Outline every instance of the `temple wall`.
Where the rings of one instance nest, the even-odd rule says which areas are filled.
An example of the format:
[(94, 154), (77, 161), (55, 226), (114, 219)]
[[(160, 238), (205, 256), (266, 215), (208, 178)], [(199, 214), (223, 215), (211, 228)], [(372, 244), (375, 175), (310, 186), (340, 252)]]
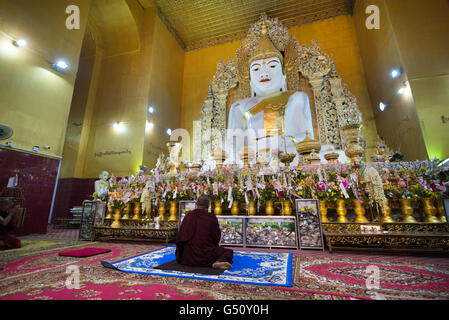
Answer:
[[(449, 53), (449, 45), (447, 41), (441, 41), (441, 35), (449, 33), (449, 23), (447, 19), (449, 8), (447, 1), (437, 0), (430, 2), (401, 0), (397, 1), (387, 1), (383, 0), (371, 1), (362, 0), (356, 2), (354, 15), (357, 33), (362, 55), (376, 123), (380, 135), (393, 150), (400, 149), (407, 160), (423, 159), (436, 157), (443, 158), (449, 157), (449, 148), (447, 144), (449, 132), (441, 120), (442, 115), (448, 116), (447, 109), (449, 102), (448, 86), (449, 80), (449, 61), (447, 57)], [(368, 30), (365, 26), (366, 15), (365, 8), (369, 5), (377, 5), (380, 10), (380, 30)], [(396, 67), (402, 67), (404, 72), (400, 78), (391, 80), (390, 71)], [(408, 80), (409, 86), (403, 95), (398, 95), (397, 91)], [(380, 101), (386, 102), (390, 105), (382, 113), (378, 108)]]
[[(134, 1), (114, 0), (115, 9), (108, 18), (97, 14), (100, 10), (94, 7), (89, 16), (89, 24), (92, 35), (86, 34), (77, 85), (73, 98), (69, 123), (82, 122), (82, 127), (68, 125), (61, 178), (95, 178), (104, 169), (117, 176), (125, 176), (135, 173), (143, 162), (150, 167), (154, 166), (158, 154), (167, 150), (164, 141), (169, 141), (165, 132), (167, 128), (178, 129), (181, 111), (182, 80), (184, 56), (183, 51), (151, 8), (144, 10), (138, 6), (133, 8)], [(151, 117), (146, 114), (148, 105), (155, 106), (156, 113)], [(146, 130), (146, 120), (155, 123), (154, 129)], [(117, 131), (113, 126), (118, 120), (123, 127), (123, 131)], [(95, 6), (110, 5), (98, 1)], [(124, 25), (129, 26), (121, 30), (116, 27)], [(113, 15), (118, 19), (110, 19)]]
[[(18, 0), (18, 1), (0, 1), (0, 30), (15, 38), (23, 38), (27, 40), (28, 44), (26, 48), (14, 47), (10, 38), (0, 32), (0, 103), (1, 123), (11, 126), (15, 134), (8, 140), (18, 147), (30, 149), (34, 146), (40, 146), (40, 150), (51, 155), (61, 156), (62, 154), (68, 116), (70, 108), (83, 37), (85, 32), (90, 0), (68, 1), (70, 0), (53, 1), (49, 0), (35, 1)], [(80, 30), (70, 30), (66, 28), (65, 21), (68, 16), (65, 12), (67, 5), (76, 4), (80, 9)], [(59, 73), (51, 68), (50, 63), (62, 57), (70, 64), (70, 69), (63, 73)], [(50, 150), (43, 149), (46, 145), (50, 146)]]
[[(332, 55), (338, 72), (343, 82), (347, 84), (350, 90), (357, 98), (359, 107), (362, 113), (364, 124), (363, 133), (368, 143), (368, 154), (376, 144), (376, 126), (374, 120), (365, 77), (365, 73), (358, 45), (353, 18), (349, 15), (344, 15), (294, 27), (289, 29), (290, 34), (298, 39), (299, 44), (312, 45), (311, 40), (318, 40), (326, 54)], [(192, 132), (193, 122), (199, 118), (201, 109), (208, 90), (208, 83), (216, 71), (216, 65), (219, 60), (227, 61), (229, 57), (234, 57), (236, 49), (241, 45), (242, 39), (207, 48), (191, 51), (185, 53), (185, 60), (182, 111), (182, 117), (181, 122), (183, 127)]]
[[(32, 154), (1, 147), (0, 152), (0, 187), (5, 187), (10, 177), (18, 173), (18, 186), (23, 188), (25, 201), (23, 207), (27, 210), (23, 227), (13, 231), (18, 235), (25, 235), (35, 233), (46, 233), (60, 161), (59, 157), (63, 154), (66, 130), (76, 78), (80, 53), (87, 23), (87, 17), (92, 0), (44, 0), (38, 1), (17, 0), (0, 2), (0, 123), (11, 126), (14, 131), (14, 135), (1, 143), (12, 142), (14, 146), (28, 150), (36, 146), (40, 147), (39, 151), (49, 155)], [(65, 12), (68, 5), (78, 5), (80, 9), (80, 30), (67, 30), (65, 23), (68, 16)], [(62, 74), (52, 69), (50, 64), (63, 57), (71, 67)], [(8, 35), (17, 39), (24, 38), (27, 42), (27, 46), (19, 49), (11, 44), (12, 40)], [(48, 145), (50, 149), (43, 149)]]
[(155, 112), (153, 116), (147, 116), (148, 120), (154, 124), (154, 127), (145, 131), (145, 142), (142, 163), (152, 169), (155, 165), (159, 154), (163, 152), (167, 155), (168, 151), (165, 143), (169, 141), (169, 137), (166, 133), (167, 128), (175, 129), (180, 128), (182, 97), (183, 76), (184, 64), (184, 51), (159, 19), (158, 17), (155, 21), (154, 39), (152, 48), (151, 72), (148, 101), (148, 105), (155, 107)]
[(441, 159), (449, 157), (449, 121), (445, 125), (442, 121), (441, 116), (449, 117), (449, 41), (444, 40), (444, 35), (449, 35), (449, 2), (445, 0), (434, 0), (427, 2), (416, 0), (402, 1), (387, 1), (388, 14), (392, 23), (412, 93), (426, 148), (429, 158), (437, 157)]

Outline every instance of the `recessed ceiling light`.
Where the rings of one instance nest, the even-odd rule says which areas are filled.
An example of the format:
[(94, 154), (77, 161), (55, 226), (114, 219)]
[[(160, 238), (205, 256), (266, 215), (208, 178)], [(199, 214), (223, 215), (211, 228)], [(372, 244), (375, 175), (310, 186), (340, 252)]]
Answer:
[(387, 106), (387, 105), (382, 102), (380, 102), (379, 105), (379, 109), (382, 111), (384, 111)]
[(27, 41), (23, 39), (21, 39), (13, 41), (13, 45), (15, 45), (17, 47), (25, 47), (27, 45)]
[(59, 60), (51, 66), (53, 67), (53, 68), (58, 71), (62, 71), (66, 70), (69, 66), (64, 60)]
[(392, 79), (399, 77), (401, 74), (401, 70), (398, 68), (396, 68), (392, 70), (390, 74)]

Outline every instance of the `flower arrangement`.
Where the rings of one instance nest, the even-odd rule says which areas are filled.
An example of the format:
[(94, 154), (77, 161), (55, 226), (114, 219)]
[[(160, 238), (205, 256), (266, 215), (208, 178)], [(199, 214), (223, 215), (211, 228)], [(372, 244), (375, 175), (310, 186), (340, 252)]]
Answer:
[[(119, 179), (113, 176), (108, 180), (108, 188), (93, 194), (94, 198), (107, 203), (114, 209), (123, 209), (127, 203), (141, 201), (143, 190), (147, 190), (151, 193), (151, 197), (163, 201), (195, 200), (199, 195), (206, 194), (215, 200), (230, 202), (229, 196), (232, 195), (233, 201), (256, 201), (291, 200), (295, 198), (327, 200), (350, 199), (361, 199), (367, 196), (365, 190), (365, 184), (359, 171), (346, 164), (315, 166), (300, 165), (296, 168), (286, 167), (271, 176), (261, 176), (257, 168), (238, 169), (232, 169), (225, 167), (213, 171), (197, 172), (182, 172), (176, 175), (170, 174), (155, 176), (149, 173)], [(431, 161), (417, 161), (413, 162), (376, 163), (371, 165), (376, 166), (381, 178), (385, 197), (389, 199), (434, 198), (449, 198), (449, 166), (438, 167), (436, 163)], [(278, 149), (277, 156), (282, 153)], [(228, 194), (231, 187), (232, 193)]]

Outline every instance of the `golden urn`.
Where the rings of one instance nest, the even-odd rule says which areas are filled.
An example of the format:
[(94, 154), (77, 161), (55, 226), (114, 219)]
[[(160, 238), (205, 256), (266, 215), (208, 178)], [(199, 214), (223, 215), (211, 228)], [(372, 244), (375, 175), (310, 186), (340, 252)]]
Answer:
[(332, 153), (328, 153), (324, 155), (325, 160), (326, 160), (331, 164), (335, 164), (339, 157), (339, 154), (338, 153), (330, 152)]
[(296, 156), (296, 154), (295, 153), (287, 154), (289, 153), (284, 153), (281, 155), (280, 162), (282, 163), (287, 167), (289, 167), (291, 162), (293, 162), (293, 161)]
[(310, 138), (309, 135), (308, 131), (306, 131), (306, 135), (304, 139), (300, 142), (297, 141), (294, 137), (290, 136), (291, 139), (293, 143), (294, 143), (298, 154), (303, 155), (309, 155), (314, 151), (318, 153), (321, 149), (321, 144), (317, 141)]
[(345, 154), (354, 162), (358, 162), (361, 156), (363, 155), (364, 151), (363, 147), (360, 144), (360, 132), (361, 128), (360, 124), (350, 124), (341, 128), (341, 131), (347, 146), (346, 145)]

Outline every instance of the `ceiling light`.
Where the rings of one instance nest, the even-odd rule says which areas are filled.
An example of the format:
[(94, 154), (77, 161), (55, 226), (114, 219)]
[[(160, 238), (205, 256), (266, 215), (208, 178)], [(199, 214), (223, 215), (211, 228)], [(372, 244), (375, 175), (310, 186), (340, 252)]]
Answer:
[(399, 94), (403, 94), (404, 93), (406, 88), (405, 87), (401, 87), (397, 92)]
[(390, 74), (392, 79), (399, 77), (401, 74), (401, 70), (398, 68), (396, 68), (392, 70)]
[(15, 40), (13, 41), (13, 45), (17, 47), (25, 47), (27, 45), (27, 41), (23, 39), (18, 39), (20, 40)]
[(53, 68), (58, 71), (62, 71), (66, 70), (69, 66), (66, 62), (62, 60), (58, 60), (57, 62), (52, 65)]
[(172, 131), (170, 128), (166, 130), (166, 133), (167, 135), (171, 135)]
[(146, 121), (146, 129), (147, 131), (152, 129), (154, 127), (154, 123), (149, 121)]
[(150, 106), (149, 106), (147, 110), (149, 114), (153, 114), (154, 112), (154, 107)]
[(124, 124), (123, 124), (119, 122), (115, 122), (113, 125), (114, 129), (118, 132), (123, 132), (125, 131), (125, 127)]
[(382, 102), (380, 102), (379, 105), (379, 109), (382, 111), (384, 111), (387, 106), (387, 105)]

